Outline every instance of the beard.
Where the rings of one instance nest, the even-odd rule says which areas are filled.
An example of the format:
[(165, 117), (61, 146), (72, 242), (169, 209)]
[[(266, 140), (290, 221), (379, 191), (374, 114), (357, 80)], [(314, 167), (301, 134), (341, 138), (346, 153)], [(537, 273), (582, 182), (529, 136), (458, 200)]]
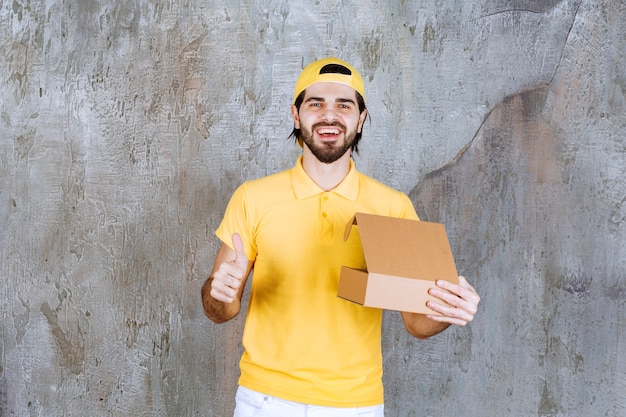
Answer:
[[(346, 152), (352, 148), (357, 134), (356, 130), (348, 132), (343, 124), (336, 122), (331, 124), (325, 123), (318, 123), (313, 125), (310, 131), (303, 127), (300, 130), (300, 138), (307, 146), (312, 153), (320, 162), (328, 164), (334, 162), (343, 156)], [(342, 143), (332, 142), (327, 142), (315, 143), (313, 136), (313, 132), (318, 128), (324, 126), (335, 126), (340, 128), (344, 133), (344, 140)]]

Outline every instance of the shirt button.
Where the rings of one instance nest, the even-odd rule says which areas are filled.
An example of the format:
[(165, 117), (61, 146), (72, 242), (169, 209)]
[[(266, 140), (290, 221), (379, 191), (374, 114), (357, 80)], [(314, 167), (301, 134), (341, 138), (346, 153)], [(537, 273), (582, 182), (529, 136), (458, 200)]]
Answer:
[(327, 213), (323, 212), (325, 213), (322, 213), (322, 217), (326, 218), (327, 217)]

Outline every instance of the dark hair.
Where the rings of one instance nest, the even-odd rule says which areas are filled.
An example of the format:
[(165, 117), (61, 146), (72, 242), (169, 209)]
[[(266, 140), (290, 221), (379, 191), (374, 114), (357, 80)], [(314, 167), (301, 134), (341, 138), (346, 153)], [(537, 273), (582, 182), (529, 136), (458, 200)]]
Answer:
[(342, 65), (338, 64), (332, 64), (332, 63), (324, 66), (320, 69), (319, 74), (332, 73), (347, 75), (352, 75), (352, 71), (348, 68)]
[[(358, 106), (360, 114), (367, 109), (363, 98), (360, 93), (355, 91)], [(356, 133), (355, 139), (352, 147), (351, 151), (358, 154), (358, 144), (362, 136), (362, 132), (363, 128), (361, 128), (361, 131)], [(295, 107), (296, 107), (298, 112), (303, 101), (306, 89), (299, 94), (294, 103)], [(301, 134), (300, 129), (294, 128), (288, 138), (294, 138), (296, 142), (300, 139)], [(369, 112), (366, 116), (366, 120), (369, 116)], [(346, 67), (341, 66), (342, 69)]]

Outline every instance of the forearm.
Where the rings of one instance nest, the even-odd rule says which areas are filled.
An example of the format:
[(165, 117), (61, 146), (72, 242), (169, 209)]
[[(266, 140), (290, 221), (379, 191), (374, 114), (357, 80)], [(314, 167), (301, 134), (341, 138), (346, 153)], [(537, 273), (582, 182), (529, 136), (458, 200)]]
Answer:
[(416, 313), (402, 312), (402, 317), (406, 330), (413, 336), (419, 339), (423, 340), (442, 332), (451, 324), (448, 323), (438, 322), (429, 318), (425, 315)]
[(207, 317), (213, 322), (218, 324), (223, 323), (231, 319), (237, 315), (240, 309), (241, 304), (240, 299), (236, 297), (231, 303), (228, 303), (217, 300), (210, 295), (212, 276), (205, 283), (201, 292), (204, 311)]

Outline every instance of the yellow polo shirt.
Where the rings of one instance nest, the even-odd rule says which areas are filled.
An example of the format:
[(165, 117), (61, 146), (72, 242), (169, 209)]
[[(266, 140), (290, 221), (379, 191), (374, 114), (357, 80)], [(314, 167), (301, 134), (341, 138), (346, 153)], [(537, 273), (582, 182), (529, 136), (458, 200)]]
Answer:
[(241, 370), (240, 385), (253, 390), (288, 400), (317, 405), (341, 407), (371, 406), (383, 403), (381, 336), (382, 310), (364, 307), (337, 297), (337, 287), (341, 266), (366, 269), (357, 227), (352, 231), (347, 242), (342, 239), (346, 224), (357, 211), (401, 218), (418, 219), (409, 197), (358, 172), (352, 161), (348, 176), (333, 190), (325, 193), (303, 170), (300, 157), (294, 168), (243, 184), (235, 192), (229, 203), (223, 220), (216, 233), (223, 242), (232, 246), (232, 234), (236, 232), (241, 235), (248, 256), (254, 263), (250, 301), (243, 336), (244, 353), (240, 363)]

